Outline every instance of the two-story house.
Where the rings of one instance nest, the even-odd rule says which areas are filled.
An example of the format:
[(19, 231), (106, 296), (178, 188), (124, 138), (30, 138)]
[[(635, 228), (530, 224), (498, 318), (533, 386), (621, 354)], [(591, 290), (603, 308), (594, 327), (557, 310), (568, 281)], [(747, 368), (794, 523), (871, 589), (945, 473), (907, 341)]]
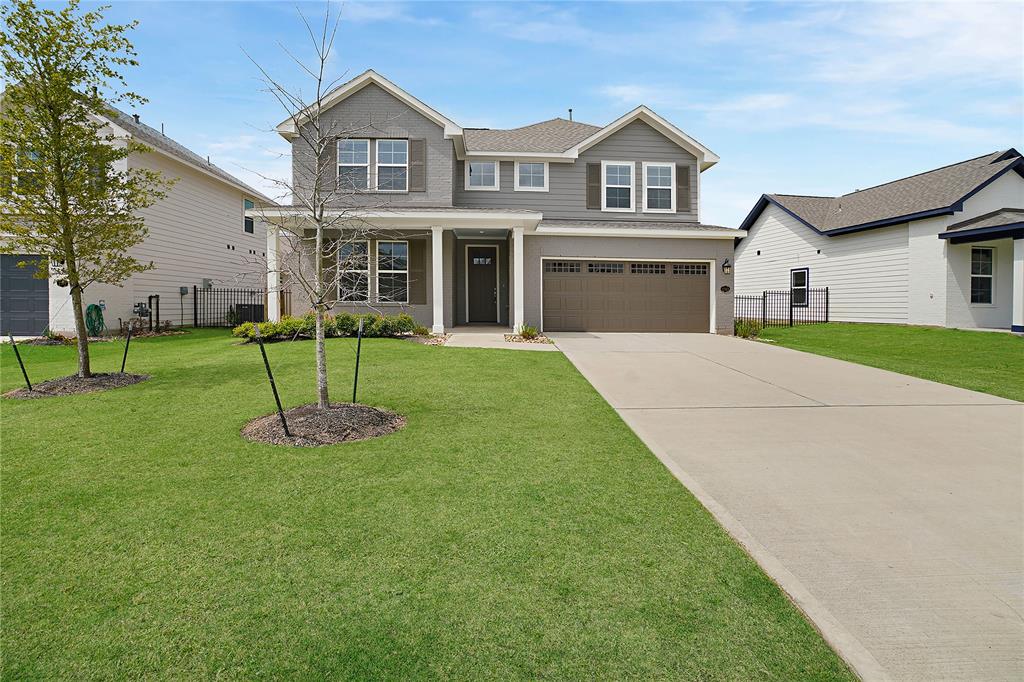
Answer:
[[(719, 160), (713, 152), (644, 105), (603, 127), (558, 118), (509, 130), (463, 128), (371, 69), (335, 89), (324, 101), (319, 118), (321, 125), (359, 133), (340, 137), (329, 148), (327, 161), (338, 180), (359, 188), (337, 212), (374, 227), (373, 237), (343, 249), (349, 261), (354, 250), (364, 264), (357, 276), (343, 278), (334, 311), (406, 311), (437, 334), (458, 325), (493, 324), (517, 329), (525, 323), (547, 331), (679, 331), (731, 333), (733, 318), (731, 260), (737, 230), (700, 224), (700, 176)], [(284, 206), (251, 212), (267, 220), (268, 288), (283, 288), (279, 264), (288, 256), (280, 228), (301, 220), (301, 208)], [(308, 125), (300, 115), (278, 125), (277, 132), (293, 143), (293, 181), (301, 183), (301, 168), (308, 167), (309, 146), (296, 126)], [(270, 296), (269, 318), (281, 315), (277, 297)], [(351, 201), (367, 209), (352, 212)]]

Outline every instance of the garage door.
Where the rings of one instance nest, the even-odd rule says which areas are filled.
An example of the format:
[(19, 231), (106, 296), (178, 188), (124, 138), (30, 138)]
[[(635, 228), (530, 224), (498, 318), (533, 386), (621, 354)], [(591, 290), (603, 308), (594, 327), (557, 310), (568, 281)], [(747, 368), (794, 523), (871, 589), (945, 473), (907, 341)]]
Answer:
[(563, 260), (545, 260), (543, 270), (543, 329), (547, 331), (709, 332), (710, 279), (708, 263)]
[(0, 255), (0, 335), (40, 335), (45, 331), (48, 321), (48, 280), (35, 278), (36, 267), (33, 263), (21, 268), (16, 265), (22, 261), (30, 261), (39, 257), (31, 255)]

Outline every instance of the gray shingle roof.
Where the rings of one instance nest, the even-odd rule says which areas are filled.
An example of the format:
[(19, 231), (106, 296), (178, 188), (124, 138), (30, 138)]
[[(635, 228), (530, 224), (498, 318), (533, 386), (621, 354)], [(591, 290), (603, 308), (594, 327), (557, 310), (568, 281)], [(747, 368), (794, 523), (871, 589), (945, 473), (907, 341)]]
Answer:
[(134, 117), (111, 106), (114, 115), (113, 119), (116, 124), (129, 132), (134, 139), (146, 145), (160, 150), (187, 163), (200, 167), (228, 183), (236, 186), (257, 197), (273, 204), (271, 200), (261, 193), (224, 170), (208, 161), (149, 125), (135, 121)]
[(951, 207), (972, 191), (1013, 165), (1021, 163), (1021, 155), (1013, 149), (993, 153), (838, 197), (819, 197), (773, 194), (767, 196), (823, 232), (845, 229)]
[(1024, 209), (1020, 208), (1005, 208), (993, 212), (967, 220), (959, 222), (949, 226), (947, 232), (985, 228), (992, 227), (998, 227), (1024, 223)]
[(535, 152), (563, 152), (591, 136), (602, 128), (598, 126), (557, 118), (518, 128), (504, 130), (496, 129), (463, 129), (463, 133), (466, 149), (470, 151)]
[(739, 238), (743, 233), (735, 229), (722, 226), (708, 225), (694, 222), (674, 221), (647, 221), (595, 220), (543, 219), (538, 225), (538, 229), (580, 229), (591, 228), (620, 230), (624, 231), (650, 229), (688, 231), (695, 230), (713, 233), (734, 233)]

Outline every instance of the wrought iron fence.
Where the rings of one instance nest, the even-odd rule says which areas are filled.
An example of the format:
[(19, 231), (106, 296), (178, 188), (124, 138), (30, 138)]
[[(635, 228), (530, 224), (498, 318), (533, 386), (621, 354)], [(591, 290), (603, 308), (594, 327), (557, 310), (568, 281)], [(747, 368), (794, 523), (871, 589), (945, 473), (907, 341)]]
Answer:
[[(233, 327), (246, 322), (262, 322), (266, 320), (267, 292), (263, 289), (207, 288), (193, 286), (193, 323), (195, 327)], [(290, 308), (289, 292), (278, 292), (273, 294), (280, 296), (282, 313)]]
[(829, 321), (829, 291), (828, 287), (797, 290), (795, 297), (791, 290), (765, 290), (759, 295), (735, 295), (734, 300), (734, 318), (758, 322), (764, 327), (780, 327), (804, 324), (825, 323)]

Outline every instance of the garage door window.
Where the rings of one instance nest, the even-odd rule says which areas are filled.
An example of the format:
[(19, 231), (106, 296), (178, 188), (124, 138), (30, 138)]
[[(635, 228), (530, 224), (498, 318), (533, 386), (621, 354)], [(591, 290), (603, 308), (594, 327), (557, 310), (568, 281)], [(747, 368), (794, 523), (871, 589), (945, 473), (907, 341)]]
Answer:
[(588, 263), (588, 273), (618, 274), (622, 274), (624, 271), (624, 263), (606, 263), (600, 262), (598, 263)]
[(578, 273), (582, 270), (579, 262), (569, 261), (545, 261), (544, 272), (557, 273)]
[(692, 263), (686, 263), (684, 264), (673, 264), (673, 275), (700, 276), (708, 275), (708, 264)]
[(631, 274), (650, 274), (661, 275), (666, 274), (666, 265), (658, 263), (633, 263), (631, 266)]

